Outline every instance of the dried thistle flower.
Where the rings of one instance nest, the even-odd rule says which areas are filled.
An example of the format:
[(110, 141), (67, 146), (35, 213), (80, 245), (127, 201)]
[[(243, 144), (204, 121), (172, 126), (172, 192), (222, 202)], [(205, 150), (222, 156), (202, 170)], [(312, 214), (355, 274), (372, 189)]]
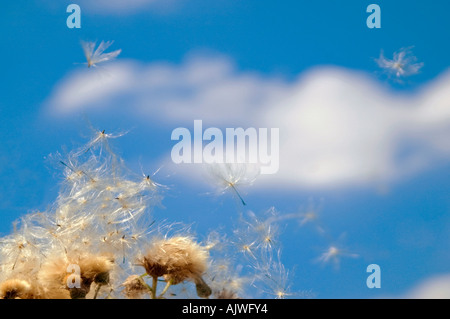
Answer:
[[(110, 273), (113, 267), (113, 262), (110, 257), (102, 255), (82, 254), (84, 255), (73, 257), (62, 257), (50, 258), (42, 267), (38, 275), (46, 296), (52, 299), (84, 299), (90, 291), (92, 283), (96, 283), (98, 288), (109, 283)], [(79, 273), (72, 273), (68, 270), (70, 265), (77, 265), (79, 268)], [(80, 284), (78, 285), (69, 285), (69, 281)], [(64, 292), (65, 289), (69, 292)]]
[(167, 283), (171, 285), (175, 285), (187, 280), (195, 282), (199, 294), (203, 296), (211, 294), (201, 276), (207, 270), (208, 251), (188, 237), (184, 236), (178, 236), (167, 239), (155, 240), (146, 254), (141, 261), (141, 265), (145, 268), (147, 274), (154, 278), (163, 276)]
[(201, 275), (206, 271), (208, 254), (207, 250), (205, 249), (188, 237), (177, 236), (167, 239), (157, 240), (153, 242), (151, 247), (143, 259), (142, 264), (146, 270), (148, 275), (155, 277), (165, 276), (166, 280), (171, 280), (173, 285), (188, 279), (194, 279)]
[(109, 274), (113, 266), (114, 261), (111, 257), (107, 256), (103, 256), (87, 255), (80, 259), (79, 264), (81, 270), (81, 274), (83, 278), (87, 278), (92, 279), (92, 281), (98, 284), (104, 285), (109, 283)]
[(0, 299), (35, 299), (38, 294), (35, 287), (32, 286), (29, 282), (25, 280), (15, 279), (11, 279), (3, 282), (0, 286)]

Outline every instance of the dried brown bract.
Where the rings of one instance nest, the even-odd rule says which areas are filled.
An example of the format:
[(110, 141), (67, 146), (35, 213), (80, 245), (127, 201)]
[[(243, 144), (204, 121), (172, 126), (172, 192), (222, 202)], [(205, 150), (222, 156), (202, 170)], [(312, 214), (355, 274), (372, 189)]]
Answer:
[(150, 291), (148, 286), (142, 278), (141, 276), (135, 275), (130, 275), (125, 281), (122, 285), (124, 287), (123, 292), (126, 297), (130, 299), (140, 299), (145, 293), (149, 293)]

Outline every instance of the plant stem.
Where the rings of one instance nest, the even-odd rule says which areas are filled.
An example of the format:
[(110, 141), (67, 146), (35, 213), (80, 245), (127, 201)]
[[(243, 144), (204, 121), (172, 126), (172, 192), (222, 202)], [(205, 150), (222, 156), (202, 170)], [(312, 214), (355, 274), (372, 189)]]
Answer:
[(157, 283), (157, 279), (159, 279), (155, 276), (151, 277), (153, 278), (152, 285), (151, 293), (151, 297), (152, 299), (156, 299), (156, 295)]
[(94, 296), (93, 295), (93, 299), (96, 299), (99, 291), (102, 285), (101, 284), (97, 284), (97, 285)]
[(166, 285), (161, 293), (158, 298), (164, 297), (163, 296), (168, 290), (172, 284), (172, 282), (170, 279), (166, 284)]

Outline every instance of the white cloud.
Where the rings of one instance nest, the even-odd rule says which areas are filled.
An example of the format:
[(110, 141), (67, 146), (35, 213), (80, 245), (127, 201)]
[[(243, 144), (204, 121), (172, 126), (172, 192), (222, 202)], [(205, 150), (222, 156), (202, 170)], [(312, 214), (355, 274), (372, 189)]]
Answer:
[(197, 118), (209, 121), (213, 124), (239, 123), (246, 124), (257, 119), (260, 112), (276, 103), (290, 89), (287, 84), (277, 79), (266, 79), (254, 74), (241, 74), (236, 72), (231, 62), (224, 58), (205, 58), (191, 57), (183, 64), (179, 66), (162, 63), (145, 65), (134, 62), (118, 62), (107, 65), (105, 69), (95, 70), (86, 69), (72, 73), (58, 85), (50, 98), (49, 103), (51, 112), (61, 115), (70, 114), (75, 111), (106, 107), (113, 108), (121, 108), (116, 102), (119, 97), (128, 101), (126, 107), (132, 112), (156, 117), (160, 120), (171, 122), (176, 121), (192, 121)]
[(280, 172), (284, 181), (314, 185), (320, 185), (332, 183), (365, 183), (371, 180), (385, 181), (404, 176), (432, 164), (440, 156), (449, 156), (450, 142), (446, 137), (450, 132), (450, 97), (447, 92), (450, 88), (450, 80), (449, 75), (437, 81), (422, 93), (414, 96), (402, 96), (391, 93), (363, 74), (341, 69), (327, 68), (313, 71), (302, 78), (293, 89), (294, 93), (267, 112), (265, 123), (282, 128), (285, 135), (281, 142), (280, 167), (287, 167)]
[[(162, 63), (144, 64), (133, 62), (118, 62), (107, 66), (108, 75), (102, 76), (87, 70), (68, 75), (55, 89), (48, 101), (49, 110), (60, 116), (69, 115), (84, 109), (107, 108), (118, 109), (126, 107), (128, 113), (140, 118), (165, 122), (170, 127), (181, 121), (185, 124), (201, 118), (208, 126), (245, 127), (280, 127), (280, 172), (273, 176), (264, 176), (272, 183), (305, 187), (332, 187), (345, 185), (354, 186), (395, 180), (426, 169), (450, 157), (450, 72), (445, 73), (417, 92), (400, 94), (389, 90), (365, 73), (334, 67), (315, 68), (303, 74), (295, 81), (290, 82), (277, 78), (254, 73), (237, 71), (227, 58), (191, 57), (179, 66)], [(127, 101), (123, 107), (116, 101)]]
[(437, 275), (429, 278), (421, 282), (402, 298), (407, 299), (450, 299), (450, 274), (445, 274), (443, 275)]

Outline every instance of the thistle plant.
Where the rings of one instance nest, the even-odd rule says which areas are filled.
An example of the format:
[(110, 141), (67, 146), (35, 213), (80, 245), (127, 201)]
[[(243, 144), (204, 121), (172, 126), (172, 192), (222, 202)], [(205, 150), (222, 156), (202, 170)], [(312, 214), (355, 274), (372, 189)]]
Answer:
[[(16, 222), (12, 233), (0, 239), (0, 299), (66, 299), (139, 298), (155, 299), (168, 298), (225, 298), (229, 299), (259, 297), (282, 298), (291, 296), (291, 275), (281, 262), (280, 221), (301, 216), (296, 214), (282, 216), (272, 207), (263, 215), (250, 211), (236, 213), (237, 225), (231, 230), (217, 229), (204, 236), (205, 240), (200, 240), (186, 227), (176, 230), (178, 222), (169, 223), (154, 218), (153, 211), (159, 205), (167, 188), (154, 180), (154, 176), (134, 174), (128, 170), (124, 162), (111, 148), (110, 139), (124, 135), (107, 133), (103, 130), (95, 130), (94, 135), (85, 145), (64, 155), (57, 153), (50, 157), (61, 172), (61, 182), (59, 195), (47, 211), (36, 211), (23, 216)], [(237, 189), (238, 184), (251, 181), (245, 169), (227, 166), (214, 171), (224, 189), (231, 189), (245, 203)]]

